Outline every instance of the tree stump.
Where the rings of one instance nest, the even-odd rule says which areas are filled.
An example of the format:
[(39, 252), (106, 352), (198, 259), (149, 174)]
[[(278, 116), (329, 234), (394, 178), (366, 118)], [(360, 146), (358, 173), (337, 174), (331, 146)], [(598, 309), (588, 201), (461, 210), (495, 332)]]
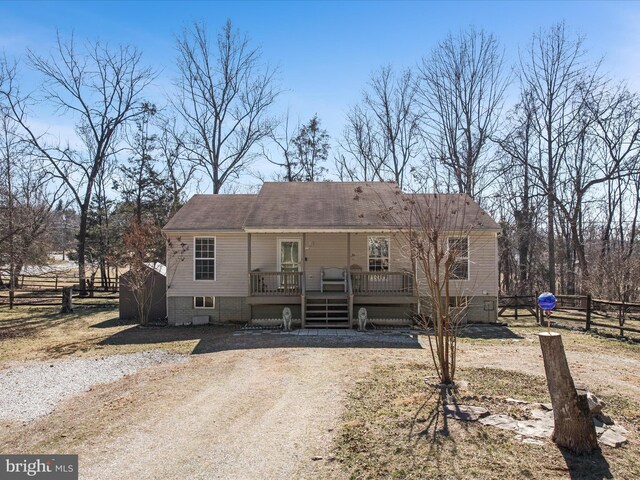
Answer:
[(566, 448), (577, 454), (591, 453), (598, 446), (595, 428), (586, 397), (586, 391), (579, 395), (570, 372), (561, 336), (557, 333), (545, 333), (539, 335), (548, 387), (550, 393), (554, 416), (554, 428), (552, 439), (558, 446)]
[(64, 287), (62, 294), (62, 304), (61, 313), (72, 313), (73, 311), (72, 305), (73, 291), (73, 287)]

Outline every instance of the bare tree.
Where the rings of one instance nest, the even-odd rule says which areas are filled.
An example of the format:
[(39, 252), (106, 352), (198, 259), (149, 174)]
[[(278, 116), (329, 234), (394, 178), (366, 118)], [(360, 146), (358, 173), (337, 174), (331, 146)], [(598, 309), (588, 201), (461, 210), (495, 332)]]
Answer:
[(301, 180), (302, 167), (296, 155), (296, 150), (293, 141), (297, 131), (291, 127), (289, 110), (286, 115), (280, 124), (272, 130), (268, 137), (276, 152), (275, 154), (262, 144), (262, 156), (270, 163), (284, 170), (284, 173), (276, 173), (276, 179), (291, 182)]
[[(28, 264), (35, 265), (47, 262), (49, 235), (53, 221), (53, 207), (60, 200), (62, 188), (58, 185), (50, 185), (51, 178), (34, 154), (30, 145), (22, 136), (18, 125), (12, 116), (11, 105), (5, 96), (0, 96), (0, 265), (8, 265), (9, 307), (13, 307), (14, 292), (18, 282), (18, 277), (23, 267)], [(10, 91), (16, 75), (16, 66), (4, 58), (0, 60), (0, 92)]]
[[(500, 148), (497, 153), (502, 165), (497, 199), (501, 206), (509, 208), (515, 227), (513, 234), (515, 238), (517, 254), (517, 270), (515, 292), (521, 294), (528, 294), (532, 287), (532, 250), (535, 239), (536, 226), (535, 222), (534, 199), (535, 192), (532, 184), (530, 164), (534, 163), (533, 158), (537, 155), (536, 142), (533, 130), (533, 103), (528, 93), (524, 92), (521, 96), (521, 100), (508, 115), (506, 120), (507, 128), (495, 138)], [(507, 231), (500, 240), (503, 244), (509, 236)], [(503, 273), (502, 279), (508, 280), (510, 276)], [(512, 289), (508, 284), (506, 290), (511, 293)], [(507, 263), (506, 259), (502, 258), (502, 265)]]
[(160, 116), (158, 124), (159, 132), (157, 139), (160, 161), (163, 165), (163, 177), (171, 196), (171, 205), (169, 216), (172, 216), (182, 205), (184, 193), (196, 176), (196, 167), (192, 162), (188, 161), (188, 154), (186, 148), (186, 132), (182, 131), (178, 129), (176, 119)]
[(556, 292), (556, 266), (555, 221), (557, 180), (563, 159), (575, 133), (575, 122), (579, 115), (581, 103), (575, 99), (581, 95), (581, 88), (591, 89), (597, 69), (588, 67), (584, 60), (583, 38), (570, 39), (562, 22), (545, 32), (534, 35), (529, 48), (520, 57), (520, 77), (522, 88), (528, 92), (534, 105), (533, 126), (535, 134), (539, 137), (541, 153), (536, 162), (531, 165), (537, 182), (547, 196), (548, 283), (548, 287), (551, 292)]
[[(141, 54), (133, 48), (125, 46), (113, 49), (98, 42), (89, 43), (79, 51), (73, 38), (65, 42), (58, 34), (55, 50), (48, 58), (29, 51), (30, 65), (43, 76), (43, 99), (22, 99), (14, 82), (9, 82), (1, 93), (8, 102), (13, 119), (20, 124), (33, 148), (49, 163), (57, 179), (64, 183), (79, 209), (80, 221), (78, 236), (78, 268), (81, 291), (86, 288), (85, 253), (87, 218), (97, 176), (108, 157), (118, 152), (118, 136), (122, 127), (142, 114), (140, 102), (142, 92), (154, 77), (153, 71), (141, 65)], [(48, 101), (58, 112), (69, 114), (76, 122), (77, 143), (70, 139), (65, 143), (56, 142), (51, 136), (37, 131), (27, 120), (28, 101)]]
[(127, 282), (136, 302), (138, 322), (142, 325), (147, 325), (152, 306), (153, 276), (152, 266), (155, 265), (155, 254), (153, 246), (157, 243), (157, 237), (161, 235), (158, 227), (150, 222), (144, 220), (140, 223), (134, 216), (124, 236), (125, 249), (127, 253), (127, 263), (129, 267)]
[(472, 200), (465, 194), (404, 194), (400, 189), (396, 189), (393, 204), (382, 204), (381, 217), (390, 223), (398, 225), (400, 234), (407, 243), (412, 264), (416, 265), (414, 279), (421, 306), (419, 321), (429, 334), (429, 341), (432, 357), (439, 379), (443, 395), (452, 393), (455, 378), (457, 359), (457, 341), (458, 329), (466, 314), (468, 300), (465, 296), (468, 292), (451, 280), (468, 278), (469, 272), (467, 259), (472, 248), (469, 235), (472, 230), (482, 223), (484, 213), (470, 207)]
[(227, 21), (215, 42), (211, 42), (204, 25), (196, 23), (191, 31), (185, 31), (178, 41), (178, 67), (180, 76), (176, 84), (178, 91), (177, 98), (172, 103), (188, 127), (189, 134), (186, 146), (192, 161), (207, 174), (212, 184), (213, 193), (218, 194), (227, 181), (238, 177), (247, 167), (255, 157), (254, 146), (271, 132), (274, 124), (267, 114), (279, 93), (274, 80), (275, 71), (262, 63), (260, 49), (251, 47), (246, 36), (233, 29), (231, 22)]
[(337, 159), (337, 165), (342, 174), (358, 180), (393, 180), (402, 188), (405, 184), (412, 163), (421, 152), (420, 137), (420, 116), (417, 112), (416, 97), (417, 88), (414, 76), (410, 69), (404, 70), (399, 75), (395, 74), (391, 66), (385, 66), (372, 75), (367, 89), (365, 90), (361, 104), (353, 107), (347, 118), (348, 122), (340, 145), (342, 150)]
[(488, 150), (499, 125), (505, 90), (509, 80), (505, 74), (503, 56), (498, 41), (494, 35), (471, 28), (456, 36), (450, 35), (437, 46), (428, 58), (423, 59), (420, 70), (419, 99), (423, 109), (425, 120), (424, 135), (429, 160), (444, 168), (444, 178), (450, 177), (454, 183), (450, 188), (460, 193), (466, 193), (478, 201), (497, 173), (490, 171), (491, 160)]
[(355, 105), (347, 115), (347, 125), (344, 130), (342, 139), (338, 141), (338, 154), (335, 160), (335, 164), (339, 178), (343, 181), (384, 181), (383, 169), (386, 155), (384, 144), (377, 132), (370, 112), (361, 105)]

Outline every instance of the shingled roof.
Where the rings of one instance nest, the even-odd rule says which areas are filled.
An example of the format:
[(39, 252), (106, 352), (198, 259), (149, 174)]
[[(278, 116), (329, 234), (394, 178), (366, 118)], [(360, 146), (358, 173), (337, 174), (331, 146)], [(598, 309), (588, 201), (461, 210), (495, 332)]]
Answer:
[(168, 221), (163, 230), (223, 231), (228, 230), (234, 231), (242, 230), (246, 219), (258, 195), (254, 194), (196, 194)]
[[(450, 229), (474, 229), (495, 230), (500, 228), (468, 195), (447, 195), (405, 194), (400, 191), (395, 183), (373, 182), (265, 182), (258, 195), (196, 195), (165, 225), (165, 230), (243, 230), (251, 232), (282, 230), (391, 229), (407, 224), (401, 213), (404, 206), (413, 201), (420, 207), (435, 208), (451, 215)], [(385, 215), (385, 210), (391, 212)]]

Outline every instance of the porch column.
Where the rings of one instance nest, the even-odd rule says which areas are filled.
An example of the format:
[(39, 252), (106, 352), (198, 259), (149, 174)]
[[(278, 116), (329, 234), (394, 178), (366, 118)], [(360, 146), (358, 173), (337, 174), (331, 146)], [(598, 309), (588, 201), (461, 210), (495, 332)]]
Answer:
[(347, 262), (346, 269), (347, 267), (347, 272), (350, 276), (351, 270), (350, 272), (351, 260), (351, 233), (347, 233)]
[[(349, 231), (347, 234), (347, 269), (348, 281), (350, 285), (352, 281), (351, 276), (351, 234)], [(351, 328), (351, 324), (353, 317), (353, 291), (350, 291), (348, 301), (348, 316), (349, 328)]]
[(305, 328), (306, 319), (306, 233), (303, 233), (302, 238), (302, 280), (301, 278), (302, 284), (305, 288), (301, 293), (300, 305), (301, 307), (301, 328)]
[(303, 233), (302, 236), (302, 270), (305, 276), (306, 274), (306, 233)]
[(251, 257), (252, 249), (252, 236), (250, 232), (248, 235), (248, 244), (247, 242), (248, 248), (247, 256), (248, 262), (248, 274), (249, 280), (248, 295), (250, 296), (252, 293), (252, 279), (251, 275), (252, 267), (252, 261)]

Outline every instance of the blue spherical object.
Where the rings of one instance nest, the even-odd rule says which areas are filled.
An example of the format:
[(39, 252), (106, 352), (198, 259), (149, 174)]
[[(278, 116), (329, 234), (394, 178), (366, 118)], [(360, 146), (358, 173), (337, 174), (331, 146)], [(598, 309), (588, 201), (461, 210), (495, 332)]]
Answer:
[(538, 304), (541, 309), (545, 311), (549, 311), (556, 307), (556, 297), (552, 293), (548, 292), (543, 292), (545, 293), (540, 294), (538, 298)]

